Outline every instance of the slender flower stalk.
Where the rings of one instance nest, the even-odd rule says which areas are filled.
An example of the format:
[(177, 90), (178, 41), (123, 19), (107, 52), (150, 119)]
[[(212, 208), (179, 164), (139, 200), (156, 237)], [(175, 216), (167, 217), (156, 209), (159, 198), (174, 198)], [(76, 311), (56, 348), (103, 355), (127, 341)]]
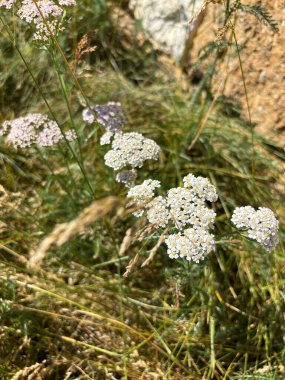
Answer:
[[(46, 97), (36, 79), (27, 61), (23, 55), (15, 40), (13, 36), (13, 34), (8, 24), (4, 21), (2, 17), (0, 15), (0, 19), (8, 34), (10, 40), (13, 45), (16, 49), (24, 64), (32, 78), (33, 81), (36, 87), (44, 101), (47, 107), (55, 122), (59, 125), (61, 124), (57, 121), (57, 118), (52, 109)], [(68, 140), (67, 140), (64, 135), (63, 137), (73, 157), (76, 161), (84, 178), (89, 190), (89, 192), (92, 198), (95, 198), (95, 194), (93, 189), (88, 178), (85, 170), (82, 166), (79, 160), (70, 144)], [(60, 148), (59, 146), (60, 151), (62, 152)], [(68, 169), (70, 172), (69, 168)]]

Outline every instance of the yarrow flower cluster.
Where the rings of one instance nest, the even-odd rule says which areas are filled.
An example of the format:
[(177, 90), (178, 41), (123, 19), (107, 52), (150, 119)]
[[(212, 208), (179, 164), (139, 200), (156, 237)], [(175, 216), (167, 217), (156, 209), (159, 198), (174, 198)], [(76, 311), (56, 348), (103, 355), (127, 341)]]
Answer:
[(202, 259), (212, 251), (215, 247), (214, 239), (213, 235), (209, 233), (209, 229), (213, 228), (216, 214), (215, 212), (207, 207), (206, 201), (216, 201), (218, 197), (215, 187), (205, 178), (199, 177), (190, 174), (183, 179), (185, 187), (171, 188), (167, 193), (166, 197), (159, 196), (155, 197), (154, 189), (160, 186), (153, 186), (158, 181), (148, 180), (143, 182), (143, 184), (131, 188), (127, 195), (137, 207), (142, 209), (134, 214), (141, 216), (146, 209), (147, 220), (156, 227), (164, 227), (169, 226), (179, 230), (178, 234), (169, 235), (165, 241), (168, 248), (167, 252), (171, 258), (184, 257), (190, 260), (197, 262)]
[(82, 113), (82, 118), (86, 123), (91, 124), (96, 120), (100, 125), (104, 127), (106, 132), (103, 134), (100, 140), (100, 144), (103, 145), (111, 144), (111, 149), (104, 155), (105, 164), (117, 171), (127, 167), (131, 167), (131, 170), (124, 170), (116, 175), (116, 181), (122, 183), (128, 188), (137, 176), (136, 168), (141, 168), (146, 160), (157, 160), (160, 152), (160, 147), (152, 140), (143, 136), (142, 134), (135, 132), (123, 133), (122, 130), (126, 123), (126, 118), (121, 106), (121, 103), (111, 101), (102, 105), (96, 104), (84, 109)]
[(35, 25), (36, 29), (34, 35), (34, 39), (40, 42), (44, 42), (48, 40), (50, 36), (50, 32), (56, 33), (64, 29), (59, 19), (63, 17), (62, 16), (64, 11), (62, 7), (68, 6), (72, 6), (76, 5), (76, 0), (37, 0), (36, 3), (32, 0), (0, 0), (0, 7), (4, 7), (9, 10), (14, 4), (19, 3), (20, 5), (17, 14), (20, 18), (29, 24)]
[[(140, 184), (130, 188), (126, 196), (131, 200), (128, 206), (135, 206), (134, 216), (139, 217), (145, 213), (148, 222), (156, 228), (165, 228), (171, 232), (165, 239), (168, 254), (170, 258), (183, 258), (198, 263), (215, 250), (215, 239), (210, 230), (214, 228), (216, 213), (208, 207), (208, 203), (216, 202), (218, 198), (216, 187), (206, 178), (189, 174), (183, 178), (183, 187), (170, 188), (164, 197), (156, 194), (156, 189), (161, 186), (160, 181), (149, 179)], [(136, 132), (122, 133), (126, 120), (119, 103), (110, 102), (105, 105), (95, 105), (83, 110), (83, 120), (91, 125), (95, 120), (107, 130), (100, 139), (100, 145), (111, 144), (111, 149), (104, 156), (105, 164), (117, 171), (129, 166), (131, 170), (123, 170), (117, 174), (116, 180), (129, 188), (137, 176), (136, 168), (140, 168), (146, 160), (157, 160), (161, 148), (153, 140), (146, 138), (141, 134)], [(260, 208), (256, 212), (251, 206), (235, 209), (232, 221), (236, 226), (246, 228), (249, 237), (256, 240), (267, 250), (272, 250), (278, 242), (278, 222), (272, 212), (265, 208)]]
[(199, 228), (197, 229), (191, 228), (183, 230), (183, 233), (173, 234), (168, 236), (165, 241), (168, 248), (168, 253), (170, 258), (185, 258), (189, 261), (193, 261), (197, 263), (202, 260), (214, 250), (215, 250), (215, 246), (214, 235), (211, 234), (206, 230)]
[(167, 204), (170, 210), (169, 211), (174, 222), (177, 228), (179, 229), (183, 228), (187, 225), (191, 224), (195, 228), (212, 228), (214, 223), (215, 217), (216, 215), (214, 211), (205, 206), (204, 200), (202, 199), (189, 189), (182, 188), (178, 187), (169, 190), (167, 196)]
[(279, 223), (274, 214), (269, 208), (260, 207), (256, 210), (250, 206), (246, 206), (244, 207), (239, 207), (235, 209), (231, 219), (232, 223), (238, 228), (242, 228), (246, 229), (248, 237), (252, 239), (257, 241), (264, 249), (270, 252), (275, 248), (279, 241), (278, 233)]
[(146, 138), (141, 134), (136, 132), (124, 133), (121, 132), (114, 135), (112, 143), (112, 149), (107, 152), (104, 158), (105, 160), (105, 164), (115, 170), (119, 170), (124, 167), (129, 166), (133, 168), (141, 168), (146, 160), (157, 160), (160, 151), (160, 147), (152, 140), (148, 138)]
[(47, 115), (43, 115), (38, 113), (33, 113), (26, 116), (18, 118), (11, 121), (5, 121), (2, 125), (2, 129), (0, 129), (0, 136), (6, 136), (6, 141), (11, 144), (16, 148), (27, 148), (35, 144), (41, 147), (50, 147), (64, 140), (73, 141), (76, 137), (75, 131), (71, 130), (63, 133), (55, 121), (50, 120)]
[(145, 211), (144, 208), (146, 208), (150, 201), (154, 198), (155, 194), (155, 189), (161, 186), (160, 181), (154, 180), (152, 180), (148, 179), (150, 180), (145, 180), (141, 185), (137, 185), (131, 188), (126, 196), (132, 200), (129, 205), (134, 205), (140, 209), (140, 210), (135, 212), (134, 215), (138, 217), (139, 216), (143, 215), (144, 211)]
[(196, 177), (192, 174), (190, 174), (183, 178), (184, 187), (187, 188), (191, 189), (191, 193), (192, 192), (198, 197), (203, 200), (206, 200), (210, 202), (216, 202), (218, 198), (218, 195), (215, 186), (211, 184), (207, 178), (201, 177)]
[(90, 124), (94, 123), (95, 119), (95, 113), (96, 115), (96, 121), (106, 129), (106, 132), (116, 133), (122, 130), (125, 126), (126, 120), (124, 113), (121, 106), (121, 103), (111, 101), (106, 104), (102, 105), (97, 104), (89, 107), (91, 108), (85, 108), (82, 113), (83, 120), (87, 123)]
[(116, 181), (120, 183), (122, 183), (127, 187), (129, 187), (133, 181), (137, 178), (137, 174), (136, 170), (132, 169), (133, 170), (125, 170), (118, 173), (116, 177)]
[(16, 0), (0, 0), (0, 7), (3, 7), (9, 10), (10, 9), (14, 6), (13, 5), (18, 1)]

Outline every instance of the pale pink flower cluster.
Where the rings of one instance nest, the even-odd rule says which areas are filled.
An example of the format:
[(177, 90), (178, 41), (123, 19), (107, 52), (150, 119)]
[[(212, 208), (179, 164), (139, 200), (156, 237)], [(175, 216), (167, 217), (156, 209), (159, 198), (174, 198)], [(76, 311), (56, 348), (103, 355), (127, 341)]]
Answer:
[(53, 35), (54, 34), (64, 29), (61, 23), (60, 17), (62, 18), (64, 10), (62, 7), (65, 6), (72, 6), (76, 5), (76, 0), (0, 0), (0, 7), (4, 7), (7, 9), (11, 9), (14, 4), (19, 3), (19, 8), (17, 14), (21, 19), (25, 21), (29, 24), (35, 25), (36, 31), (34, 35), (34, 39), (40, 42), (44, 42), (48, 40), (52, 31)]
[(2, 128), (0, 131), (0, 136), (6, 136), (6, 142), (10, 143), (16, 148), (28, 148), (35, 144), (41, 147), (50, 147), (65, 140), (72, 141), (76, 139), (75, 131), (71, 130), (63, 133), (56, 122), (49, 119), (48, 116), (37, 113), (33, 113), (26, 116), (15, 119), (11, 121), (6, 121), (2, 124)]
[(36, 3), (32, 0), (23, 0), (20, 8), (18, 12), (19, 17), (28, 23), (38, 24), (43, 22), (43, 19), (48, 20), (52, 18), (57, 18), (61, 16), (63, 12), (63, 9), (51, 0), (37, 0)]
[(120, 131), (125, 127), (126, 119), (123, 111), (120, 102), (109, 101), (108, 103), (100, 105), (100, 104), (91, 105), (90, 108), (85, 108), (82, 113), (82, 117), (85, 122), (89, 124), (94, 123), (96, 115), (96, 120), (99, 124), (105, 128), (107, 133), (116, 133)]
[(13, 6), (17, 1), (18, 0), (0, 0), (0, 7), (5, 7), (7, 9), (11, 9)]

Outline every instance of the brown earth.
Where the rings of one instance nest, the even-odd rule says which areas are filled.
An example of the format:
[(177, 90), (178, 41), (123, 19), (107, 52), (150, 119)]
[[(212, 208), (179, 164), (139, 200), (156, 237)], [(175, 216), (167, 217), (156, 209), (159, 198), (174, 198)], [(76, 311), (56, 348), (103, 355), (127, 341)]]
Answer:
[[(238, 44), (245, 46), (241, 52), (241, 57), (252, 122), (256, 124), (256, 130), (277, 142), (280, 146), (285, 147), (285, 37), (285, 0), (243, 0), (242, 2), (249, 5), (262, 4), (278, 23), (279, 33), (273, 33), (269, 27), (263, 24), (253, 15), (239, 11), (237, 20), (233, 20)], [(247, 101), (238, 56), (233, 48), (234, 54), (226, 54), (226, 58), (220, 62), (214, 81), (214, 91), (223, 91), (225, 95), (230, 96), (242, 104), (244, 117), (248, 118)], [(191, 50), (191, 63), (197, 61), (199, 50), (206, 44), (215, 40), (224, 20), (224, 7), (218, 4), (211, 3), (207, 7), (203, 21), (194, 40)], [(114, 7), (112, 16), (118, 26), (131, 40), (136, 33), (134, 20), (129, 13), (119, 8)], [(189, 81), (171, 59), (163, 54), (160, 59), (184, 84), (188, 89)], [(143, 41), (147, 37), (140, 33), (140, 37)], [(230, 36), (232, 30), (228, 30), (226, 36)]]
[[(275, 20), (278, 21), (279, 33), (275, 34), (266, 26), (260, 23), (255, 16), (244, 13), (240, 11), (235, 28), (238, 45), (247, 45), (241, 52), (241, 57), (248, 97), (252, 121), (256, 124), (256, 129), (276, 141), (281, 145), (285, 147), (285, 90), (284, 86), (285, 82), (285, 4), (284, 0), (264, 0), (260, 2), (248, 0), (242, 2), (250, 5), (260, 3), (267, 8)], [(242, 103), (245, 116), (248, 116), (246, 98), (239, 61), (236, 53), (220, 65), (215, 81), (216, 89), (220, 88), (220, 83), (226, 78), (224, 94), (233, 96)], [(223, 13), (220, 5), (210, 3), (203, 22), (194, 41), (194, 45), (191, 55), (192, 61), (197, 59), (199, 49), (207, 43), (214, 40), (217, 35), (218, 28), (222, 26), (223, 20)], [(230, 30), (226, 34), (229, 36)]]

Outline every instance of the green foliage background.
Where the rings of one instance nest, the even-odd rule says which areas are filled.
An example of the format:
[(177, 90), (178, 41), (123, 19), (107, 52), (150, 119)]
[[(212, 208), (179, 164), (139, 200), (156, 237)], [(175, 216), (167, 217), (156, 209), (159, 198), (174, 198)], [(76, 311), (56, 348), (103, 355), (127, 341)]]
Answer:
[[(208, 116), (213, 99), (207, 75), (215, 73), (215, 54), (206, 57), (205, 80), (195, 87), (190, 84), (190, 78), (178, 80), (170, 66), (162, 63), (159, 52), (155, 51), (149, 42), (140, 40), (140, 24), (135, 25), (135, 34), (130, 35), (120, 25), (117, 11), (125, 3), (84, 0), (69, 14), (70, 22), (58, 40), (69, 63), (73, 62), (77, 44), (85, 33), (98, 30), (92, 42), (98, 49), (84, 58), (74, 69), (85, 96), (92, 103), (102, 103), (112, 100), (121, 102), (127, 116), (127, 130), (138, 131), (158, 141), (163, 153), (158, 162), (148, 164), (140, 171), (138, 181), (151, 177), (162, 181), (162, 191), (180, 184), (183, 176), (190, 172), (210, 178), (217, 187), (220, 199), (216, 206), (217, 218), (216, 232), (218, 236), (230, 231), (229, 218), (234, 207), (245, 205), (270, 207), (280, 218), (280, 244), (272, 254), (267, 253), (250, 241), (225, 241), (204, 263), (192, 264), (168, 259), (165, 246), (161, 246), (148, 267), (140, 267), (157, 241), (157, 236), (146, 237), (143, 242), (135, 241), (122, 257), (118, 254), (120, 246), (128, 228), (140, 229), (143, 223), (123, 213), (114, 213), (95, 223), (83, 234), (72, 239), (61, 248), (52, 247), (41, 268), (28, 265), (29, 253), (60, 223), (71, 221), (94, 200), (77, 163), (66, 146), (59, 149), (16, 151), (2, 142), (0, 146), (2, 177), (1, 183), (10, 196), (1, 203), (0, 298), (0, 378), (9, 379), (18, 371), (39, 363), (39, 379), (65, 379), (69, 370), (69, 379), (211, 379), (282, 379), (284, 375), (284, 283), (285, 275), (284, 238), (284, 151), (266, 138), (257, 134), (250, 122), (242, 119), (237, 101), (220, 96), (213, 110)], [(30, 29), (5, 14), (1, 15), (5, 23), (14, 27), (14, 47), (9, 39), (6, 28), (1, 24), (0, 79), (1, 121), (33, 112), (50, 113), (39, 91), (43, 93), (53, 112), (64, 127), (75, 125), (80, 134), (82, 161), (97, 200), (113, 194), (119, 198), (124, 206), (125, 189), (115, 181), (113, 172), (103, 164), (106, 148), (97, 144), (102, 132), (98, 126), (86, 126), (81, 119), (83, 96), (57, 52), (58, 67), (56, 72), (46, 50), (32, 43)], [(71, 119), (58, 82), (59, 75), (63, 78), (72, 112)], [(137, 261), (128, 277), (123, 277), (127, 263), (137, 255)], [(188, 149), (202, 124), (203, 129), (193, 148)], [(234, 54), (234, 46), (229, 46), (229, 54)], [(75, 154), (80, 155), (78, 146), (74, 145)], [(37, 83), (31, 78), (30, 69)]]

